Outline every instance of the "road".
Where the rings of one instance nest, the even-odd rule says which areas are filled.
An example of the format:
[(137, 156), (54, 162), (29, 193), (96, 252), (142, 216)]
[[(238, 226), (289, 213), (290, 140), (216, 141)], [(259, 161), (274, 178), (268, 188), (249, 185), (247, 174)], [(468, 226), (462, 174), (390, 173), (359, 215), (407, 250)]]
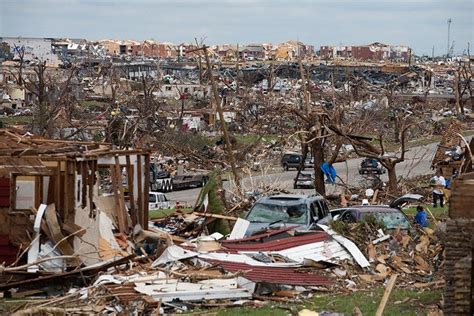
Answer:
[[(430, 174), (433, 172), (430, 168), (432, 159), (434, 155), (438, 142), (426, 145), (409, 148), (405, 156), (405, 161), (396, 165), (397, 176), (406, 178), (421, 175)], [(252, 191), (261, 184), (269, 185), (287, 190), (296, 193), (313, 193), (314, 189), (293, 189), (293, 180), (296, 175), (296, 171), (288, 171), (284, 172), (281, 167), (277, 166), (270, 174), (249, 177), (242, 179), (242, 184), (246, 191)], [(358, 174), (358, 169), (363, 158), (354, 158), (341, 163), (333, 164), (339, 177), (346, 183), (351, 186), (357, 186), (366, 183), (366, 179)], [(167, 193), (167, 197), (173, 201), (178, 201), (183, 204), (194, 205), (196, 199), (200, 191), (200, 188), (178, 191)], [(327, 193), (336, 193), (340, 191), (340, 186), (334, 185), (326, 184), (326, 189)], [(228, 190), (233, 188), (233, 184), (226, 180), (223, 187)], [(381, 178), (384, 182), (389, 180), (385, 173)]]

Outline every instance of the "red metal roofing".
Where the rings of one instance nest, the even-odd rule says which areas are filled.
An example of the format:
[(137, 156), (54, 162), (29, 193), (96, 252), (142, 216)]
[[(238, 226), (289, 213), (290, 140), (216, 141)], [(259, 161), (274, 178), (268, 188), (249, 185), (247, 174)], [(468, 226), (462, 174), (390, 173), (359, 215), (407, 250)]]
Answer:
[(255, 282), (265, 282), (275, 284), (279, 284), (309, 286), (315, 286), (332, 284), (332, 281), (324, 277), (317, 275), (306, 273), (298, 272), (295, 268), (285, 267), (254, 266), (242, 263), (229, 262), (213, 260), (212, 262), (223, 267), (226, 270), (230, 272), (247, 271), (244, 275), (245, 278)]
[(324, 241), (328, 238), (328, 234), (324, 232), (315, 232), (313, 233), (305, 234), (303, 235), (286, 237), (269, 241), (258, 242), (258, 241), (253, 242), (249, 243), (230, 242), (230, 241), (222, 243), (222, 246), (228, 250), (235, 251), (278, 251), (312, 243)]
[(220, 242), (224, 243), (236, 243), (243, 242), (260, 240), (266, 238), (283, 233), (288, 231), (298, 226), (292, 226), (290, 227), (286, 227), (281, 229), (275, 230), (271, 230), (268, 232), (247, 237), (239, 239), (231, 240), (224, 240)]

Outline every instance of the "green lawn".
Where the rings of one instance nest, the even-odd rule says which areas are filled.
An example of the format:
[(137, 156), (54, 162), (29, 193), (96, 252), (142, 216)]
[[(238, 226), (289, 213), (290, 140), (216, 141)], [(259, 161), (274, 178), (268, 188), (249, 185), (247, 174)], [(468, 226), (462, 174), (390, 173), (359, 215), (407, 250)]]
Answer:
[(33, 119), (33, 117), (31, 116), (7, 116), (9, 117), (4, 117), (0, 118), (0, 120), (3, 124), (7, 126), (10, 125), (25, 125), (31, 123), (31, 122)]
[[(314, 299), (306, 308), (317, 311), (328, 311), (351, 314), (354, 307), (358, 307), (364, 315), (374, 315), (376, 311), (384, 292), (384, 288), (379, 288), (372, 290), (355, 292), (349, 295), (317, 295)], [(398, 289), (394, 289), (391, 294), (384, 312), (384, 316), (395, 315), (415, 315), (426, 314), (430, 305), (437, 305), (441, 299), (442, 291), (440, 290), (419, 292), (410, 290)]]
[[(260, 137), (259, 135), (251, 134), (245, 135), (241, 135), (235, 134), (237, 135), (232, 135), (236, 138), (239, 143), (246, 144), (250, 144), (256, 142)], [(275, 141), (279, 139), (281, 137), (274, 135), (266, 135), (261, 137), (260, 141)]]
[[(425, 204), (424, 207), (429, 209), (435, 217), (446, 216), (448, 215), (449, 205), (444, 205), (442, 209), (439, 205), (437, 208), (433, 208), (433, 204)], [(416, 210), (416, 206), (412, 206), (407, 208), (403, 208), (404, 213), (408, 215), (416, 215), (417, 211)]]
[[(178, 211), (176, 210), (178, 209), (172, 208), (170, 209), (160, 209), (150, 210), (149, 213), (149, 219), (151, 219), (162, 218), (170, 215)], [(191, 213), (193, 209), (191, 208), (183, 208), (178, 210), (181, 212), (184, 213)]]
[[(364, 315), (374, 315), (376, 311), (384, 292), (384, 288), (377, 288), (370, 290), (361, 290), (348, 295), (340, 294), (317, 294), (311, 299), (305, 301), (299, 304), (286, 304), (274, 302), (270, 302), (266, 306), (259, 308), (246, 307), (238, 308), (229, 308), (217, 310), (217, 315), (221, 316), (240, 315), (260, 316), (267, 315), (289, 315), (303, 309), (307, 309), (319, 312), (325, 311), (343, 313), (347, 315), (352, 315), (353, 308), (358, 307)], [(441, 301), (442, 290), (428, 291), (416, 291), (400, 289), (395, 288), (392, 292), (384, 312), (384, 316), (397, 315), (426, 315), (430, 307), (434, 308)], [(214, 314), (213, 310), (208, 310), (210, 314)]]

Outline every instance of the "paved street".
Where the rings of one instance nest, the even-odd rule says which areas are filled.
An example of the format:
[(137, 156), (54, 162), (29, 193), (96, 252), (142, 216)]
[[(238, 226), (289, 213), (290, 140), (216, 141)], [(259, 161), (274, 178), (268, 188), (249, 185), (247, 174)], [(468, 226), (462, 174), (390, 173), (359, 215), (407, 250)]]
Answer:
[[(438, 143), (432, 143), (427, 145), (410, 148), (406, 155), (406, 160), (397, 165), (397, 176), (410, 177), (432, 173), (430, 167), (433, 156)], [(263, 183), (267, 185), (272, 185), (295, 192), (313, 193), (314, 189), (293, 189), (293, 180), (297, 172), (293, 170), (285, 172), (279, 166), (275, 166), (276, 172), (269, 174), (244, 178), (241, 183), (247, 191), (251, 191)], [(338, 175), (343, 181), (352, 186), (358, 185), (365, 181), (363, 176), (358, 175), (358, 169), (363, 158), (350, 159), (345, 162), (333, 164), (336, 170)], [(200, 191), (200, 187), (195, 189), (185, 190), (167, 193), (168, 198), (173, 201), (178, 201), (193, 205)], [(326, 189), (328, 193), (336, 193), (338, 188), (337, 186), (327, 184)], [(224, 184), (224, 188), (228, 189), (234, 187), (227, 180)], [(388, 181), (388, 176), (385, 174), (380, 178), (384, 181)]]

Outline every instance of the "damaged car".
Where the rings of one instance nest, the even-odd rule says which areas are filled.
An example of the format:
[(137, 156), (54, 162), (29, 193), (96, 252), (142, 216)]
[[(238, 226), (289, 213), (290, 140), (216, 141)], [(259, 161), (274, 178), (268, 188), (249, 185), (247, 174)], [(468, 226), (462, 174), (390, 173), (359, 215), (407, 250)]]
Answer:
[(311, 189), (315, 188), (315, 180), (314, 173), (302, 172), (300, 172), (298, 176), (294, 179), (294, 183), (293, 187), (294, 189), (303, 188), (307, 188)]
[(268, 196), (261, 198), (255, 203), (247, 214), (245, 218), (250, 223), (245, 235), (248, 236), (263, 232), (269, 229), (279, 229), (287, 227), (292, 227), (301, 230), (307, 230), (316, 229), (316, 223), (327, 223), (331, 218), (329, 214), (329, 209), (326, 201), (323, 196), (319, 195), (276, 194), (278, 195)]
[(417, 194), (406, 194), (396, 199), (388, 205), (359, 205), (342, 208), (334, 209), (329, 212), (333, 220), (339, 220), (348, 223), (353, 223), (361, 221), (370, 216), (374, 216), (377, 220), (382, 221), (386, 229), (392, 230), (399, 228), (403, 230), (408, 230), (412, 227), (410, 221), (402, 210), (402, 207), (411, 202), (420, 202), (424, 196)]

